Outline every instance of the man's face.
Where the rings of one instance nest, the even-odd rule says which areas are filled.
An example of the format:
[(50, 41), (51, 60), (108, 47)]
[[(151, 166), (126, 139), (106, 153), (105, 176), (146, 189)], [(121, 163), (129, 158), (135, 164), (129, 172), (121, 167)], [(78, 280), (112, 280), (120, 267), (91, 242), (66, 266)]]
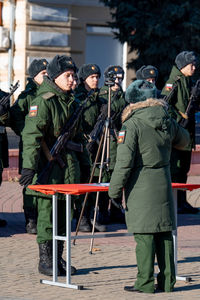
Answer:
[(70, 91), (72, 88), (74, 81), (74, 71), (72, 70), (68, 70), (64, 72), (55, 79), (55, 84), (61, 89), (65, 92)]
[(191, 63), (185, 66), (185, 67), (180, 70), (183, 74), (184, 76), (189, 77), (187, 76), (192, 76), (194, 73), (196, 68), (195, 64)]
[(123, 78), (122, 80), (122, 77), (118, 77), (118, 75), (115, 80), (115, 85), (110, 88), (114, 91), (115, 91), (119, 90), (121, 86)]
[(155, 84), (155, 78), (148, 78), (146, 79), (145, 80), (151, 83)]
[(97, 89), (98, 87), (99, 79), (99, 75), (97, 74), (93, 74), (89, 76), (88, 76), (84, 82), (85, 86), (85, 87), (89, 92), (92, 89)]
[(47, 71), (45, 70), (43, 70), (37, 74), (34, 78), (34, 80), (37, 84), (41, 85), (43, 81), (43, 76), (46, 75), (47, 75)]

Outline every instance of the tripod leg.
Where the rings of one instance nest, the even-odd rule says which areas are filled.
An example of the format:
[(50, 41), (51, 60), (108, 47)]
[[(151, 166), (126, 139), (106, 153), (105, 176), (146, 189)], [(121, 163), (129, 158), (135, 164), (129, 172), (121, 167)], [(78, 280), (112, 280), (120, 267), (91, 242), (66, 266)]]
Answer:
[[(98, 161), (101, 150), (102, 145), (103, 141), (104, 135), (102, 134), (98, 148), (97, 152), (93, 166), (90, 178), (89, 183), (93, 183), (92, 182), (94, 176), (94, 173), (96, 168), (97, 162)], [(78, 234), (79, 229), (81, 220), (84, 212), (85, 206), (88, 198), (88, 194), (90, 193), (86, 193), (86, 195), (85, 195), (83, 204), (80, 215), (76, 229), (75, 236), (79, 235)], [(73, 244), (74, 245), (75, 245), (76, 239), (74, 239)]]
[[(107, 136), (109, 128), (107, 127), (106, 127), (104, 136), (104, 140), (102, 154), (101, 159), (100, 170), (98, 183), (101, 183), (102, 174), (103, 170), (104, 159), (106, 146), (107, 138)], [(95, 207), (94, 214), (93, 224), (91, 225), (93, 225), (92, 230), (92, 235), (93, 237), (91, 239), (90, 250), (90, 254), (92, 254), (93, 245), (94, 241), (94, 232), (96, 219), (97, 211), (99, 196), (99, 192), (97, 192)]]

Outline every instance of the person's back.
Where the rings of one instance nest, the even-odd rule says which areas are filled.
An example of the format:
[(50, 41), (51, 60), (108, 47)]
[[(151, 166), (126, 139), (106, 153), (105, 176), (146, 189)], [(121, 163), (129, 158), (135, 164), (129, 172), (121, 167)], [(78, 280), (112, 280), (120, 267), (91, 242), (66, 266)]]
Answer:
[(133, 233), (137, 243), (136, 252), (138, 271), (137, 279), (135, 286), (125, 287), (126, 291), (154, 293), (154, 266), (155, 254), (157, 257), (160, 272), (157, 277), (159, 289), (167, 292), (172, 291), (176, 280), (173, 256), (173, 243), (172, 232), (175, 228), (175, 221), (173, 200), (170, 171), (170, 155), (172, 146), (182, 149), (186, 146), (189, 141), (189, 136), (186, 130), (182, 128), (168, 115), (165, 102), (161, 100), (155, 99), (156, 95), (156, 89), (154, 85), (142, 80), (137, 80), (129, 86), (126, 92), (126, 99), (130, 104), (125, 109), (122, 117), (123, 125), (118, 137), (117, 159), (110, 183), (109, 192), (110, 198), (116, 199), (121, 196), (124, 189), (126, 207), (125, 210), (127, 227), (129, 232)]

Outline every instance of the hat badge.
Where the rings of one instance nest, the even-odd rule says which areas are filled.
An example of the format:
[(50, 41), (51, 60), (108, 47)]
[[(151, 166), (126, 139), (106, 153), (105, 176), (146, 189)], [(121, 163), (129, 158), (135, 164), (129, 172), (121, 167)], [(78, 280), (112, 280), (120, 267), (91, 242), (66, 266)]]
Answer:
[(47, 65), (46, 61), (43, 61), (43, 65)]
[(94, 70), (95, 70), (95, 66), (92, 66), (91, 69)]
[(152, 74), (152, 75), (156, 72), (153, 70), (154, 69), (150, 70), (150, 74)]
[(116, 68), (115, 66), (114, 71), (117, 72), (118, 70), (117, 66)]

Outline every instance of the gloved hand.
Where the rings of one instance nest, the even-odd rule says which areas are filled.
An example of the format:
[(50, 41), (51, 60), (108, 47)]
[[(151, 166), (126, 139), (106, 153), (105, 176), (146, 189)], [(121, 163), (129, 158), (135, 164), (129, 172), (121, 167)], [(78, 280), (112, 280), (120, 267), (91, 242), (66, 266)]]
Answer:
[(31, 169), (25, 168), (23, 168), (21, 174), (21, 176), (19, 180), (20, 185), (25, 186), (23, 187), (27, 187), (30, 183), (31, 185), (33, 178), (35, 174), (35, 171)]
[(124, 209), (122, 205), (122, 200), (123, 199), (119, 198), (114, 199), (112, 198), (110, 199), (113, 205), (117, 208), (121, 210), (125, 210)]

